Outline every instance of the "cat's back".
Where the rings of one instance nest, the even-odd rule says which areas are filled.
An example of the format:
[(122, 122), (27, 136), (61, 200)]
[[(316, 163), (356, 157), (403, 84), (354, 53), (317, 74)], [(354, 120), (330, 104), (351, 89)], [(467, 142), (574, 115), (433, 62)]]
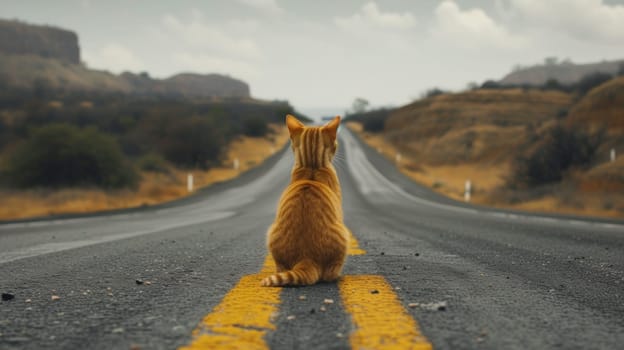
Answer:
[(338, 195), (328, 186), (320, 182), (307, 180), (299, 180), (290, 184), (284, 191), (279, 204), (278, 209), (277, 221), (286, 222), (290, 222), (294, 224), (306, 224), (313, 225), (335, 223), (341, 219), (341, 205)]

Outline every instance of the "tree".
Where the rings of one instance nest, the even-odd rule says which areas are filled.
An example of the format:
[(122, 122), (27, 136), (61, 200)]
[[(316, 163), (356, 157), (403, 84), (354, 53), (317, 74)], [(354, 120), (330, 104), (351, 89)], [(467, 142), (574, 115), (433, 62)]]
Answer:
[(472, 81), (472, 82), (467, 83), (466, 88), (468, 90), (475, 90), (479, 88), (479, 84), (476, 82)]
[(558, 58), (554, 56), (550, 57), (546, 57), (544, 60), (544, 65), (549, 66), (553, 66), (557, 64), (558, 62)]
[(433, 88), (431, 88), (424, 92), (423, 97), (425, 98), (429, 98), (444, 94), (446, 92), (436, 87)]
[(547, 80), (542, 87), (543, 89), (548, 90), (563, 90), (564, 87), (562, 85), (558, 80), (554, 78), (551, 78)]
[(526, 68), (525, 67), (519, 64), (515, 64), (512, 68), (512, 72), (517, 72), (522, 70)]
[(159, 147), (161, 151), (169, 161), (180, 166), (187, 167), (197, 167), (205, 169), (209, 168), (220, 161), (225, 143), (226, 132), (225, 127), (210, 117), (192, 116), (182, 118), (166, 124)]
[(352, 111), (354, 114), (358, 114), (363, 113), (365, 112), (369, 105), (369, 101), (365, 99), (361, 98), (357, 98), (353, 101), (352, 106)]
[(501, 88), (501, 86), (498, 82), (491, 80), (486, 80), (481, 86), (482, 89), (497, 89)]

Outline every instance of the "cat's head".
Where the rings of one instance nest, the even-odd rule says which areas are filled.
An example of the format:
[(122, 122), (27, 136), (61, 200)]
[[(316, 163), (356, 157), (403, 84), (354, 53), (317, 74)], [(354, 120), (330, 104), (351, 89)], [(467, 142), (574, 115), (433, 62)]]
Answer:
[(286, 124), (289, 130), (292, 148), (295, 155), (295, 160), (296, 164), (303, 167), (318, 168), (328, 166), (336, 152), (338, 146), (337, 139), (337, 133), (340, 122), (340, 116), (336, 116), (333, 120), (322, 126), (316, 127), (312, 127), (306, 126), (292, 115), (286, 115)]

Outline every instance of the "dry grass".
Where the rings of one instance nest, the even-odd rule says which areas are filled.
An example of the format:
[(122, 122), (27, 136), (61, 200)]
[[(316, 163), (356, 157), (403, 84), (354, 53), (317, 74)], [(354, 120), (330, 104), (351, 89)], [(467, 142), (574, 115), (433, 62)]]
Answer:
[[(622, 217), (624, 212), (624, 199), (622, 195), (616, 194), (606, 196), (602, 193), (583, 189), (589, 187), (587, 180), (577, 182), (578, 189), (570, 189), (568, 185), (565, 189), (553, 190), (554, 194), (544, 195), (514, 203), (507, 198), (498, 197), (504, 194), (499, 190), (504, 184), (505, 179), (510, 175), (511, 169), (510, 163), (476, 162), (472, 163), (435, 165), (421, 163), (414, 154), (401, 153), (401, 158), (398, 167), (402, 172), (422, 185), (429, 187), (437, 192), (454, 199), (463, 201), (465, 181), (471, 179), (473, 190), (471, 199), (473, 203), (497, 207), (536, 212), (565, 213), (570, 214), (611, 217)], [(384, 138), (383, 134), (373, 134), (362, 131), (362, 126), (358, 123), (347, 123), (347, 127), (356, 132), (366, 143), (394, 162), (399, 149)], [(604, 165), (602, 172), (617, 173), (624, 159), (609, 165)]]
[[(187, 190), (187, 173), (193, 173), (195, 189), (207, 186), (211, 184), (233, 178), (263, 161), (274, 152), (282, 147), (288, 141), (288, 133), (286, 128), (281, 126), (271, 126), (276, 133), (267, 138), (259, 138), (241, 137), (230, 144), (228, 148), (227, 157), (222, 166), (208, 170), (192, 169), (188, 170), (172, 169), (167, 173), (142, 172), (142, 183), (136, 191), (126, 190), (106, 191), (98, 189), (33, 190), (18, 191), (14, 190), (6, 190), (0, 193), (0, 220), (18, 219), (68, 213), (84, 213), (157, 204), (180, 198), (189, 194)], [(235, 170), (232, 166), (236, 157), (239, 161), (239, 169)]]
[(458, 200), (463, 200), (465, 184), (466, 180), (470, 180), (473, 188), (472, 198), (477, 201), (495, 188), (503, 184), (505, 176), (509, 174), (509, 164), (497, 165), (466, 164), (448, 165), (433, 165), (420, 163), (413, 155), (400, 152), (396, 146), (386, 140), (382, 135), (363, 132), (360, 123), (347, 123), (347, 127), (359, 134), (367, 144), (388, 158), (396, 162), (397, 153), (401, 154), (401, 158), (398, 164), (399, 169), (417, 182), (434, 189), (438, 192)]

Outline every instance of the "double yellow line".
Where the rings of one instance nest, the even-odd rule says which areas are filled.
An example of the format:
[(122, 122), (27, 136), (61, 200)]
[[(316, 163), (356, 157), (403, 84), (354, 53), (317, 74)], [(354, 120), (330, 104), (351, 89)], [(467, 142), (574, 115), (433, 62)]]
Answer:
[[(260, 281), (275, 271), (273, 260), (269, 255), (259, 273), (242, 277), (236, 286), (226, 294), (222, 301), (207, 315), (193, 332), (193, 338), (190, 344), (179, 349), (181, 350), (214, 349), (269, 349), (264, 339), (266, 333), (276, 329), (273, 320), (279, 309), (281, 288), (260, 288)], [(431, 345), (419, 331), (417, 323), (405, 310), (391, 287), (382, 276), (366, 275), (348, 275), (342, 277), (338, 284), (342, 300), (347, 312), (351, 315), (355, 328), (349, 338), (352, 349), (432, 349)], [(362, 255), (366, 252), (359, 248), (357, 241), (352, 235), (348, 255)]]

